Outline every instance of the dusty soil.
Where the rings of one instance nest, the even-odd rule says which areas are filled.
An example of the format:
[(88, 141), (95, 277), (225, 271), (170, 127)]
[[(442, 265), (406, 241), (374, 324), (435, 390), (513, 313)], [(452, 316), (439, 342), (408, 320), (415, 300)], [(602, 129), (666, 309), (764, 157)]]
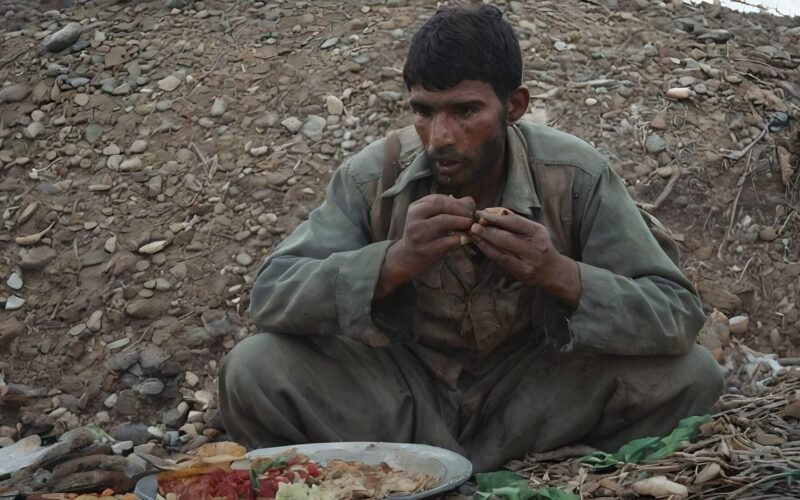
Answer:
[[(6, 307), (0, 314), (0, 438), (9, 442), (36, 432), (48, 437), (91, 422), (122, 438), (141, 442), (156, 435), (173, 444), (214, 436), (221, 428), (216, 403), (216, 374), (223, 354), (253, 331), (246, 315), (250, 282), (267, 253), (319, 203), (332, 170), (344, 159), (390, 130), (410, 123), (400, 72), (411, 34), (434, 10), (433, 2), (398, 0), (358, 2), (169, 1), (117, 2), (78, 1), (58, 12), (59, 1), (34, 10), (30, 2), (0, 0), (0, 202), (4, 225), (0, 233), (0, 303)], [(651, 211), (673, 230), (682, 247), (682, 267), (699, 288), (708, 309), (750, 317), (747, 331), (735, 336), (750, 347), (786, 358), (800, 357), (800, 317), (796, 305), (799, 281), (796, 165), (800, 156), (800, 23), (794, 19), (742, 14), (709, 6), (698, 9), (678, 2), (543, 0), (534, 4), (501, 1), (520, 38), (525, 54), (525, 79), (532, 91), (531, 117), (586, 139), (607, 156), (638, 202), (653, 205), (668, 182), (665, 173), (681, 173), (666, 199)], [(46, 36), (78, 21), (79, 38), (56, 53), (57, 43)], [(777, 111), (784, 113), (741, 159), (725, 157), (750, 145)], [(692, 89), (688, 99), (666, 98), (671, 86)]]

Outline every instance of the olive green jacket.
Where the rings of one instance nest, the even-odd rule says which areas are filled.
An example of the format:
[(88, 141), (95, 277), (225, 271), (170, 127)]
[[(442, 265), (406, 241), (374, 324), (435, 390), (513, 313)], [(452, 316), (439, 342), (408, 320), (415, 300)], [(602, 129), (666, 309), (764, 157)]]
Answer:
[[(476, 252), (468, 246), (452, 253), (438, 265), (381, 302), (373, 304), (373, 294), (388, 247), (401, 236), (408, 204), (435, 191), (432, 171), (412, 129), (403, 131), (402, 171), (393, 187), (384, 192), (381, 185), (384, 140), (375, 142), (341, 164), (328, 186), (325, 201), (270, 255), (260, 269), (251, 294), (250, 316), (260, 330), (293, 335), (344, 335), (374, 346), (406, 342), (436, 374), (453, 385), (463, 369), (480, 370), (481, 364), (500, 361), (503, 351), (532, 336), (566, 351), (575, 350), (618, 355), (682, 355), (689, 351), (705, 318), (699, 300), (690, 283), (658, 245), (622, 183), (595, 149), (574, 136), (543, 126), (523, 122), (508, 128), (507, 151), (508, 171), (500, 205), (546, 226), (558, 250), (578, 261), (583, 291), (576, 311), (569, 311), (541, 289), (519, 283), (493, 262), (475, 257)], [(370, 210), (378, 195), (393, 200), (393, 216), (387, 240), (372, 242)]]

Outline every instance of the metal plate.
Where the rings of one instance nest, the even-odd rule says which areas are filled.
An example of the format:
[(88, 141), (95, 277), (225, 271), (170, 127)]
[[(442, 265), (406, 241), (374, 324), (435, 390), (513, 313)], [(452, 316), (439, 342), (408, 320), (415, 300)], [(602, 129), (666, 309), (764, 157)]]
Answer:
[[(309, 456), (313, 461), (322, 462), (333, 459), (363, 462), (373, 466), (383, 461), (393, 468), (399, 468), (411, 474), (429, 474), (439, 478), (438, 484), (428, 490), (410, 495), (388, 497), (395, 500), (413, 500), (435, 496), (455, 488), (468, 480), (472, 473), (472, 464), (464, 457), (448, 450), (427, 445), (377, 442), (343, 442), (341, 443), (323, 443), (287, 446), (254, 450), (246, 454), (250, 459), (281, 454), (290, 450)], [(141, 500), (156, 500), (156, 492), (157, 488), (155, 474), (141, 479), (136, 486), (135, 493)], [(240, 468), (247, 468), (247, 463), (238, 463)], [(232, 466), (237, 469), (237, 462)]]

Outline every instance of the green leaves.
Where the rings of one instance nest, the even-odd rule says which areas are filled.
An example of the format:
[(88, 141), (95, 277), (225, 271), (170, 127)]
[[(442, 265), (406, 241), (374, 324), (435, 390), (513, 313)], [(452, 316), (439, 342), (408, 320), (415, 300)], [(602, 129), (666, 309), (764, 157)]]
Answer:
[(672, 433), (665, 437), (647, 437), (634, 440), (621, 447), (618, 452), (611, 454), (604, 452), (596, 452), (581, 459), (581, 463), (592, 465), (597, 470), (603, 470), (611, 468), (620, 463), (638, 463), (644, 461), (658, 460), (667, 456), (681, 448), (683, 442), (688, 441), (695, 437), (699, 432), (700, 427), (713, 419), (710, 415), (686, 417), (680, 421), (678, 426)]
[(492, 498), (497, 498), (507, 500), (579, 500), (576, 495), (554, 488), (544, 488), (532, 490), (527, 479), (511, 471), (497, 471), (499, 472), (476, 474), (478, 490), (473, 498), (480, 500), (486, 500)]

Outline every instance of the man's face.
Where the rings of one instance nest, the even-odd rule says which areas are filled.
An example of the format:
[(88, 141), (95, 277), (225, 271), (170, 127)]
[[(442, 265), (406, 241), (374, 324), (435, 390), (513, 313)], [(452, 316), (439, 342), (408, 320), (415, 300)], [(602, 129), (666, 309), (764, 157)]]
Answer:
[(429, 158), (432, 162), (437, 183), (446, 191), (457, 192), (464, 187), (473, 186), (503, 158), (497, 158), (503, 153), (506, 131), (506, 107), (500, 101), (489, 83), (480, 81), (464, 80), (454, 87), (440, 91), (428, 91), (421, 85), (416, 85), (411, 88), (409, 103), (414, 114), (414, 125)]

